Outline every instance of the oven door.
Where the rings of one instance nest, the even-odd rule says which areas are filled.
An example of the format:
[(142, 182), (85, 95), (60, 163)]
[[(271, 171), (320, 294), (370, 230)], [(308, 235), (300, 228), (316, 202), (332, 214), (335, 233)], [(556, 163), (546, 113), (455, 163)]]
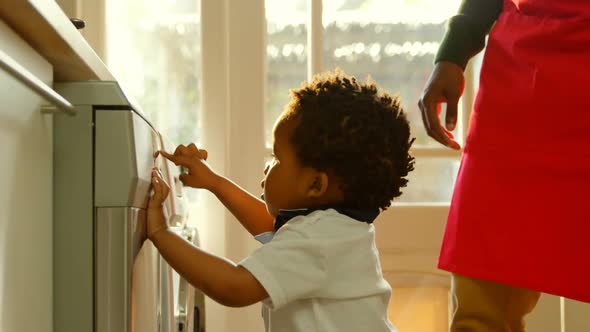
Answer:
[(143, 209), (131, 208), (97, 208), (96, 227), (95, 307), (97, 332), (175, 332), (174, 308), (172, 292), (172, 271), (150, 241), (146, 241), (145, 217), (147, 212)]
[[(96, 223), (96, 249), (95, 286), (96, 332), (204, 332), (204, 296), (175, 272), (162, 257), (151, 241), (146, 240), (145, 218), (147, 213), (144, 209), (130, 208), (97, 208)], [(198, 235), (195, 229), (170, 227), (178, 234), (195, 245), (199, 246)]]

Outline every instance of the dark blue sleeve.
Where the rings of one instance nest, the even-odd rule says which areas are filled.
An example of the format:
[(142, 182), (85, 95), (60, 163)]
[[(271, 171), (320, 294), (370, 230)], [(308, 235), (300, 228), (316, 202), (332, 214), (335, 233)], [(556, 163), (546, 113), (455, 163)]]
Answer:
[(461, 4), (457, 15), (450, 18), (448, 22), (447, 29), (435, 58), (435, 63), (442, 61), (450, 61), (464, 68), (469, 60), (483, 49), (485, 45), (485, 38), (489, 31), (500, 14), (503, 6), (503, 0), (463, 0)]

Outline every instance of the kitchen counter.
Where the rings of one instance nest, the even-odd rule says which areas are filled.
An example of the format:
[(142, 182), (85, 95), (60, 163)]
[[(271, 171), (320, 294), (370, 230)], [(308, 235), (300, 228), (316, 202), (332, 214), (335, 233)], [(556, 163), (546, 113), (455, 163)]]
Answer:
[(102, 61), (71, 22), (55, 1), (51, 0), (3, 0), (0, 6), (0, 18), (44, 58), (52, 65), (53, 69), (54, 82), (61, 82), (87, 80), (114, 80), (114, 78)]

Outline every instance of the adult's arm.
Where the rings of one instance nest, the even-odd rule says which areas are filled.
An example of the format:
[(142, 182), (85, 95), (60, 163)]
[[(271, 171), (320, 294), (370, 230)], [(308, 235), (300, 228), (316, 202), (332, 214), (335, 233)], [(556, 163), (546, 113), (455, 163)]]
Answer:
[(502, 11), (503, 4), (503, 0), (463, 0), (457, 14), (449, 19), (447, 29), (435, 58), (435, 63), (443, 61), (448, 61), (456, 64), (464, 69), (470, 59), (484, 48), (485, 44), (485, 38)]
[[(435, 66), (428, 80), (418, 103), (425, 129), (430, 137), (442, 144), (453, 149), (460, 149), (460, 145), (455, 140), (451, 132), (456, 127), (458, 102), (463, 92), (464, 84), (463, 72), (470, 58), (482, 50), (485, 44), (485, 37), (498, 17), (502, 10), (503, 4), (502, 0), (463, 0), (459, 9), (459, 13), (450, 19), (447, 30), (435, 59)], [(442, 126), (439, 117), (441, 103), (447, 103), (446, 118), (446, 128)]]

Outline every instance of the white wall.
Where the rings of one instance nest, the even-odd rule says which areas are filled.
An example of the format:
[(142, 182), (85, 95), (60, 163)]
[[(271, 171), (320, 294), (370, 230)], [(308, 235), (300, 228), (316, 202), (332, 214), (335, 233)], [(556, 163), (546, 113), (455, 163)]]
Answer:
[[(39, 332), (52, 331), (52, 137), (50, 117), (40, 113), (41, 99), (30, 90), (0, 69), (0, 285), (0, 332), (34, 331)], [(0, 22), (0, 49), (29, 70), (48, 85), (52, 83), (52, 67), (2, 22)]]

